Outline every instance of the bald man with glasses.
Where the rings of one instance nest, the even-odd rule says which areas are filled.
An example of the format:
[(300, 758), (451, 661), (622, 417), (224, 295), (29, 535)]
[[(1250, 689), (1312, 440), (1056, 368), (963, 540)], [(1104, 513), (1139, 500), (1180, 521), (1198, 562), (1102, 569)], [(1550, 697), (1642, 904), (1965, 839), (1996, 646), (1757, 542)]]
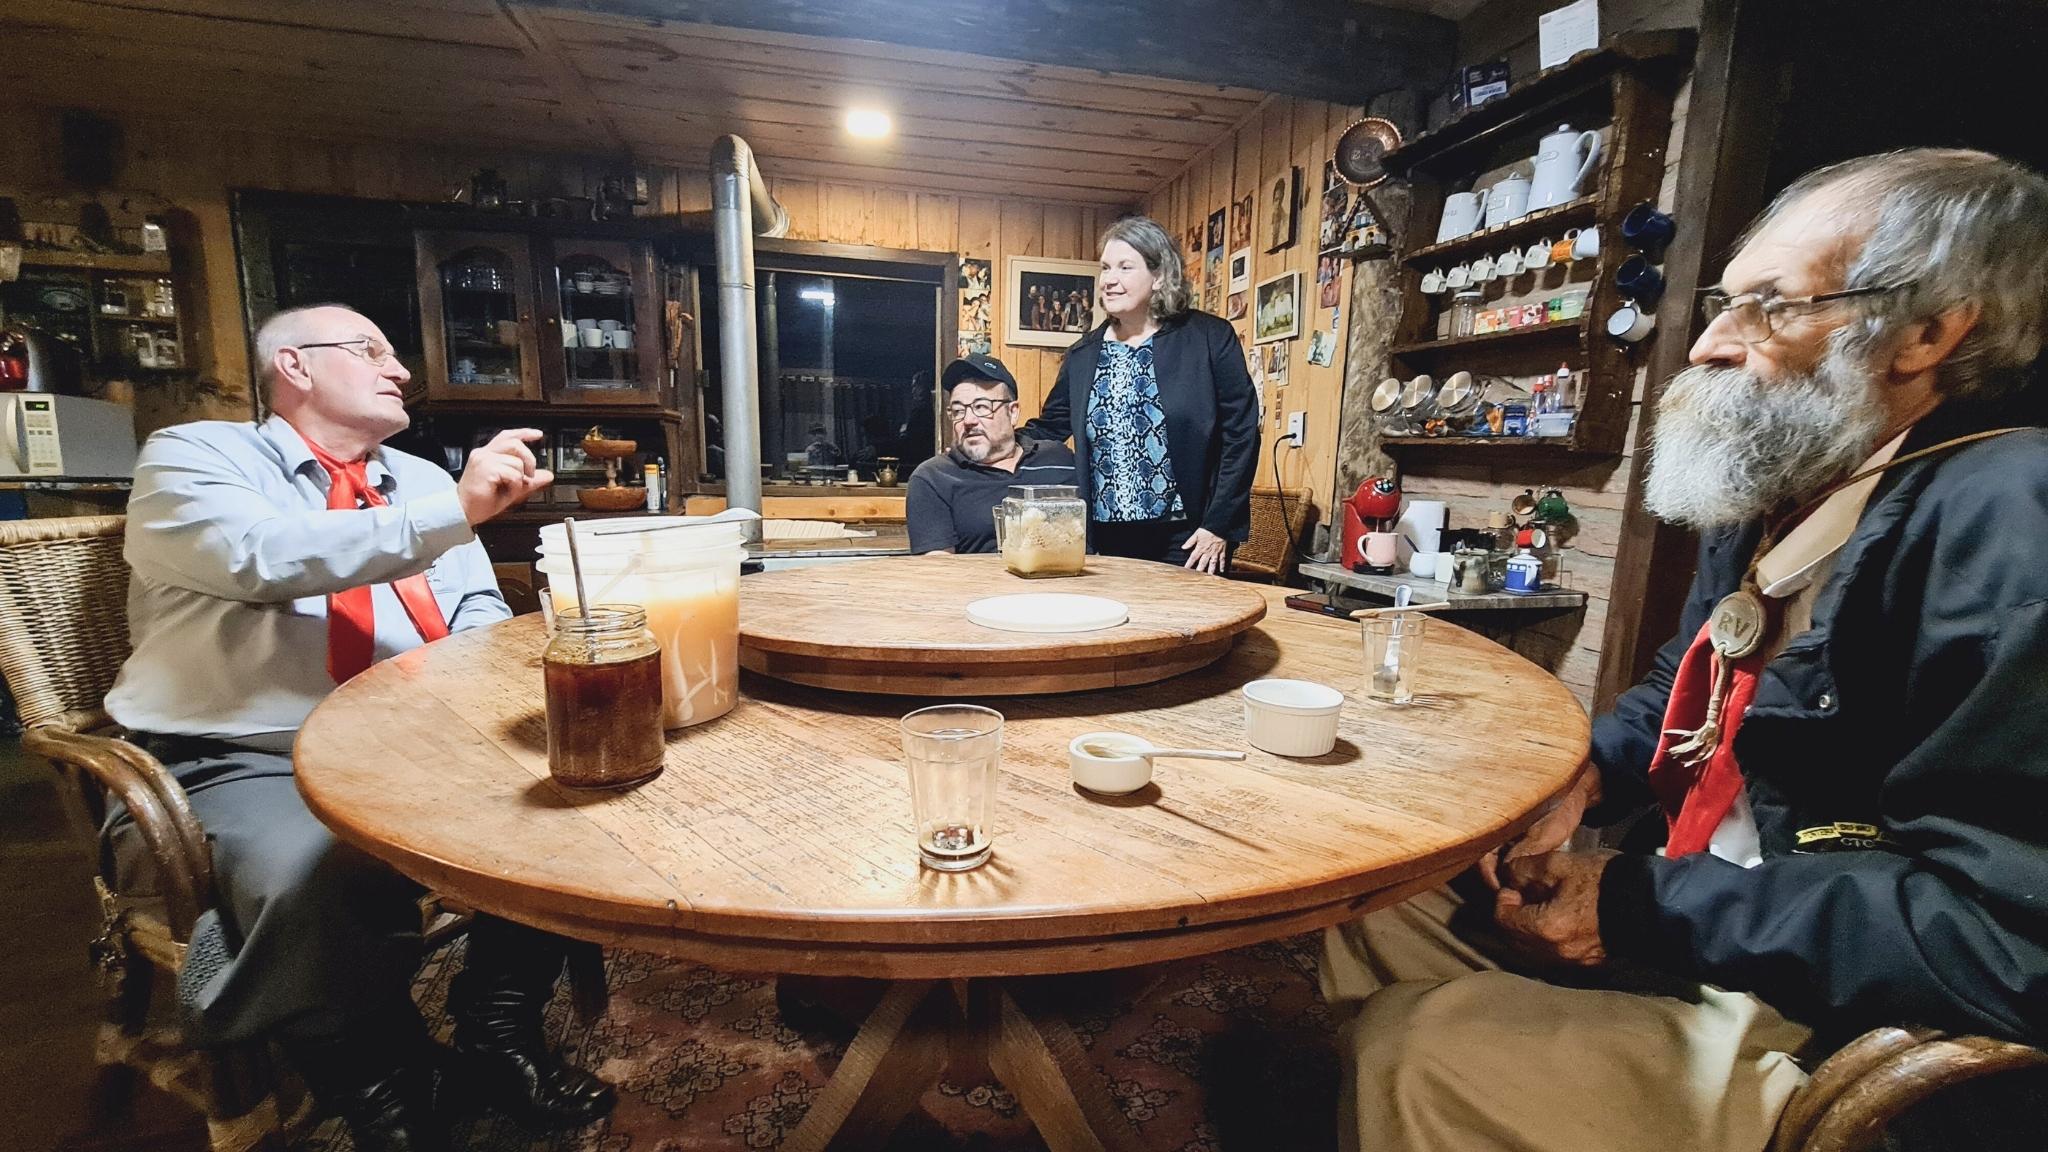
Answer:
[[(187, 1040), (203, 1046), (274, 1040), (286, 1050), (322, 1106), (346, 1119), (357, 1149), (414, 1152), (448, 1147), (435, 1099), (453, 1089), (539, 1128), (587, 1125), (611, 1109), (612, 1089), (546, 1050), (540, 1019), (571, 949), (561, 938), (479, 914), (449, 1000), (456, 1023), (453, 1053), (432, 1043), (408, 992), (421, 958), (419, 886), (337, 840), (307, 810), (292, 779), (291, 740), (307, 715), (333, 688), (378, 661), (453, 633), (510, 617), (475, 528), (553, 482), (527, 447), (541, 432), (509, 429), (470, 454), (459, 480), (437, 465), (382, 446), (410, 424), (402, 393), (410, 375), (373, 321), (343, 306), (315, 306), (278, 313), (256, 335), (257, 367), (272, 415), (260, 423), (205, 421), (167, 428), (149, 437), (136, 466), (126, 530), (132, 651), (105, 703), (110, 714), (178, 777), (209, 836), (222, 911), (193, 934), (192, 955), (211, 957), (205, 982), (180, 989)], [(123, 888), (145, 883), (149, 853), (123, 811), (112, 812), (105, 833)]]

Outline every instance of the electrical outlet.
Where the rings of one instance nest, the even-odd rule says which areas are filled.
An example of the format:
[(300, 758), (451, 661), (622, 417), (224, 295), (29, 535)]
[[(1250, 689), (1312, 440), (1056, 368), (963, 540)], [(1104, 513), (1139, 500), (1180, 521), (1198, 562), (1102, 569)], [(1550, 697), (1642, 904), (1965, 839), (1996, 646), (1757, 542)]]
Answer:
[(1306, 413), (1302, 411), (1288, 412), (1284, 438), (1290, 440), (1298, 447), (1305, 446), (1305, 427)]

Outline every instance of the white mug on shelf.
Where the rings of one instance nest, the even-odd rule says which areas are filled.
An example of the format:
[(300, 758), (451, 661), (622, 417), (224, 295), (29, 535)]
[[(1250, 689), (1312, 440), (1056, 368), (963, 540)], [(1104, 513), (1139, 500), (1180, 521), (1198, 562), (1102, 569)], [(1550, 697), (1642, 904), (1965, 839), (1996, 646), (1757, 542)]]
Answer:
[(1574, 260), (1594, 259), (1598, 257), (1600, 249), (1600, 235), (1596, 227), (1588, 227), (1580, 231), (1573, 243), (1572, 252)]
[(1511, 248), (1494, 259), (1494, 267), (1497, 274), (1504, 278), (1511, 278), (1520, 274), (1523, 269), (1522, 251), (1516, 248)]
[(586, 327), (579, 326), (580, 338), (584, 348), (601, 348), (605, 346), (606, 332), (593, 325)]
[(1434, 268), (1421, 278), (1420, 289), (1423, 293), (1432, 295), (1441, 293), (1446, 287), (1446, 277), (1443, 268)]
[(1607, 329), (1610, 336), (1624, 344), (1634, 344), (1646, 338), (1655, 327), (1656, 319), (1654, 313), (1638, 305), (1635, 301), (1626, 299), (1610, 315), (1607, 322)]
[(1467, 287), (1472, 281), (1470, 267), (1464, 263), (1455, 266), (1446, 274), (1444, 282), (1446, 288), (1454, 290)]
[(614, 319), (603, 319), (598, 322), (598, 326), (601, 330), (608, 331), (616, 330), (622, 327), (622, 323), (618, 320)]
[(1496, 271), (1492, 257), (1484, 255), (1472, 262), (1470, 271), (1471, 282), (1478, 283), (1490, 281), (1496, 277)]
[(1510, 175), (1499, 180), (1489, 190), (1486, 202), (1485, 226), (1491, 228), (1509, 223), (1525, 215), (1528, 210), (1531, 185), (1528, 178), (1518, 175)]
[(1462, 192), (1449, 195), (1445, 198), (1442, 217), (1436, 240), (1440, 243), (1464, 236), (1478, 227), (1481, 215), (1481, 203), (1477, 194), (1472, 192)]
[(1523, 254), (1523, 266), (1525, 270), (1535, 271), (1547, 266), (1551, 261), (1551, 250), (1552, 242), (1546, 237), (1532, 243)]
[(632, 329), (621, 327), (607, 332), (607, 342), (610, 347), (615, 349), (628, 350), (633, 347), (634, 334)]

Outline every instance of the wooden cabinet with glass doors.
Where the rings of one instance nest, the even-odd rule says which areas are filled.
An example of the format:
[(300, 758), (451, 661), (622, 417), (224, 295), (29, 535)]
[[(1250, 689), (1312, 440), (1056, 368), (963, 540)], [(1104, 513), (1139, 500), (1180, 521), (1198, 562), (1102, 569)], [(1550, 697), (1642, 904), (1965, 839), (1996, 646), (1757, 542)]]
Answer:
[(538, 241), (547, 258), (542, 287), (543, 316), (538, 330), (542, 342), (560, 345), (544, 357), (543, 382), (548, 401), (566, 404), (655, 404), (660, 402), (664, 344), (660, 287), (650, 244), (616, 240), (556, 237)]
[(513, 233), (473, 232), (419, 232), (416, 237), (419, 298), (427, 368), (426, 390), (429, 400), (491, 401), (543, 399), (542, 368), (537, 335), (533, 265), (527, 236)]

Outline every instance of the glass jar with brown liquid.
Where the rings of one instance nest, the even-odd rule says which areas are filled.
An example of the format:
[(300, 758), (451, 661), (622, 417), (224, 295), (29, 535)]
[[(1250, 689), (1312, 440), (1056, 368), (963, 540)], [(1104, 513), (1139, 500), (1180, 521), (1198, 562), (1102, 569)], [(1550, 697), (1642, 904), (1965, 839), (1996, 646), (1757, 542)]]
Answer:
[(555, 633), (544, 654), (548, 762), (551, 775), (562, 785), (578, 788), (613, 788), (641, 782), (659, 774), (664, 765), (663, 698), (659, 647), (646, 626), (645, 610), (633, 606), (601, 605), (586, 612), (574, 607), (555, 613)]

